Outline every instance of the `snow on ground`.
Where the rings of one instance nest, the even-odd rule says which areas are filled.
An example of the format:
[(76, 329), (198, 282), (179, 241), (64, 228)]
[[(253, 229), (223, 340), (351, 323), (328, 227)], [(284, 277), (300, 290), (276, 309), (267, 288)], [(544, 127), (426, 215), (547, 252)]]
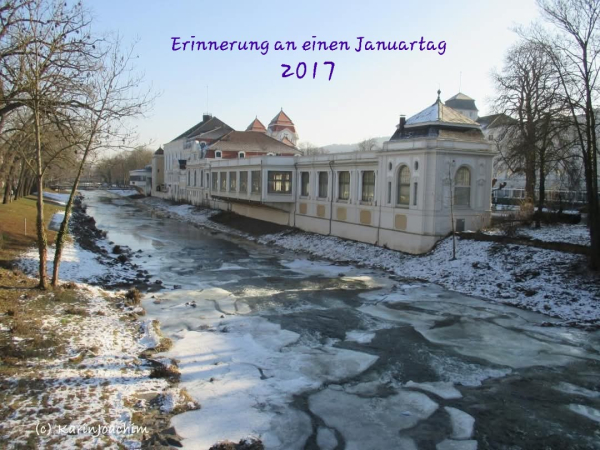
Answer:
[(557, 224), (559, 225), (545, 226), (537, 229), (533, 226), (529, 227), (523, 227), (518, 229), (518, 234), (543, 241), (550, 242), (563, 242), (589, 246), (590, 244), (590, 239), (589, 230), (586, 225), (580, 224), (575, 225)]
[[(28, 439), (37, 438), (37, 448), (141, 448), (143, 433), (147, 436), (159, 430), (140, 428), (139, 416), (149, 410), (148, 401), (157, 402), (161, 410), (167, 411), (179, 406), (189, 409), (186, 395), (163, 378), (151, 378), (150, 373), (153, 366), (138, 357), (142, 351), (156, 347), (160, 340), (156, 326), (149, 321), (141, 323), (123, 319), (127, 313), (115, 307), (117, 294), (107, 292), (95, 287), (83, 284), (77, 287), (78, 303), (56, 305), (48, 314), (40, 331), (59, 330), (67, 339), (67, 345), (53, 360), (30, 360), (22, 372), (2, 381), (4, 398), (9, 398), (11, 413), (0, 424), (0, 448), (17, 448), (27, 445)], [(122, 274), (123, 268), (119, 266), (108, 267), (100, 263), (97, 255), (81, 248), (76, 242), (68, 241), (65, 246), (60, 272), (62, 281), (93, 281), (112, 272)], [(26, 272), (35, 273), (39, 263), (37, 250), (30, 250), (20, 261), (20, 265)], [(41, 396), (22, 388), (35, 381), (33, 389), (43, 389)], [(48, 259), (53, 258), (53, 249), (49, 247)]]
[(266, 244), (274, 244), (288, 249), (302, 251), (333, 260), (351, 262), (384, 269), (399, 276), (433, 282), (451, 290), (533, 310), (571, 321), (600, 321), (600, 283), (585, 271), (586, 260), (583, 256), (523, 246), (510, 245), (506, 246), (489, 242), (467, 241), (458, 241), (457, 260), (451, 261), (452, 239), (443, 240), (431, 253), (421, 256), (413, 256), (367, 244), (344, 240), (337, 238), (300, 232), (296, 233), (282, 233), (263, 237), (259, 241)]
[[(54, 359), (40, 361), (40, 367), (36, 367), (36, 360), (31, 360), (23, 371), (3, 381), (4, 393), (11, 400), (7, 406), (13, 411), (0, 425), (1, 434), (6, 448), (15, 448), (26, 444), (31, 436), (37, 436), (39, 449), (52, 444), (61, 448), (140, 448), (141, 429), (134, 426), (133, 418), (136, 405), (140, 406), (144, 395), (162, 393), (172, 395), (168, 382), (163, 379), (149, 378), (150, 366), (137, 360), (139, 353), (148, 348), (139, 338), (138, 327), (132, 322), (122, 320), (122, 312), (110, 305), (106, 293), (90, 286), (82, 286), (78, 291), (85, 301), (71, 305), (65, 304), (56, 307), (45, 319), (39, 333), (59, 328), (61, 333), (67, 336), (67, 347)], [(42, 388), (43, 395), (36, 399), (26, 388), (29, 378), (34, 377), (36, 389)]]
[[(425, 255), (414, 256), (368, 244), (345, 240), (340, 238), (303, 232), (283, 232), (257, 238), (208, 220), (219, 211), (187, 205), (173, 205), (162, 199), (149, 197), (142, 200), (149, 207), (169, 213), (170, 217), (250, 239), (266, 245), (274, 245), (291, 250), (306, 252), (325, 259), (383, 269), (401, 277), (435, 283), (454, 291), (536, 311), (561, 319), (572, 324), (592, 323), (600, 320), (600, 280), (586, 270), (586, 260), (584, 256), (526, 246), (508, 245), (486, 242), (458, 240), (457, 260), (452, 261), (452, 239), (446, 239), (440, 242), (433, 251)], [(547, 240), (559, 240), (562, 236), (580, 244), (584, 240), (582, 226), (576, 225), (568, 231), (561, 226), (544, 228), (543, 234), (537, 234)], [(340, 271), (332, 266), (331, 271)]]
[[(23, 381), (30, 370), (36, 370), (33, 362), (17, 375), (3, 381), (8, 393), (12, 393), (12, 403), (8, 405), (13, 411), (0, 426), (1, 433), (0, 445), (6, 439), (7, 448), (15, 448), (26, 443), (30, 435), (39, 435), (38, 449), (53, 444), (62, 448), (119, 448), (120, 444), (128, 448), (140, 448), (141, 433), (133, 425), (134, 404), (138, 403), (144, 393), (160, 393), (169, 388), (166, 380), (149, 378), (150, 367), (137, 361), (138, 354), (146, 348), (139, 342), (137, 328), (130, 322), (121, 320), (122, 314), (108, 303), (100, 290), (88, 286), (81, 291), (87, 299), (87, 303), (75, 316), (57, 308), (54, 314), (47, 317), (40, 333), (60, 326), (61, 332), (71, 336), (66, 351), (57, 358), (43, 361), (35, 378), (38, 385), (43, 385), (43, 392), (38, 401), (19, 386), (26, 385)], [(98, 433), (98, 425), (107, 429)], [(78, 428), (80, 432), (68, 433)]]
[(56, 193), (44, 192), (44, 198), (51, 200), (62, 205), (66, 205), (67, 202), (70, 196), (70, 193)]
[[(128, 277), (134, 277), (135, 273), (130, 268), (114, 263), (114, 259), (110, 257), (103, 257), (84, 249), (76, 242), (70, 240), (65, 242), (59, 272), (59, 278), (62, 280), (70, 280), (80, 282), (97, 282), (109, 278), (113, 281), (118, 281)], [(39, 258), (39, 254), (37, 248), (33, 248), (21, 255), (18, 265), (25, 272), (29, 274), (34, 274), (38, 272)], [(53, 263), (55, 248), (54, 246), (49, 246), (47, 255), (48, 267), (47, 266), (48, 275), (51, 276), (54, 264)], [(107, 261), (113, 263), (110, 267), (106, 265)]]

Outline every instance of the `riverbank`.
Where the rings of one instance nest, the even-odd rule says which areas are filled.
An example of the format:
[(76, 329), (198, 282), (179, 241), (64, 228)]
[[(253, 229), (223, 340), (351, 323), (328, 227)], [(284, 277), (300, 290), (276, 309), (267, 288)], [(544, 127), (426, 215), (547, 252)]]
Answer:
[[(256, 233), (264, 223), (240, 216), (241, 227), (231, 223), (231, 217), (226, 221), (222, 221), (222, 212), (183, 204), (174, 204), (161, 199), (149, 197), (135, 201), (169, 217), (207, 228), (217, 232), (231, 234), (264, 244), (306, 253), (336, 262), (352, 264), (381, 269), (400, 277), (417, 281), (434, 283), (453, 291), (479, 297), (491, 301), (542, 313), (548, 316), (548, 325), (574, 326), (593, 329), (600, 327), (600, 276), (588, 270), (585, 256), (518, 245), (505, 245), (491, 242), (457, 241), (457, 260), (452, 260), (452, 239), (442, 240), (429, 254), (418, 256), (410, 255), (372, 245), (304, 232), (289, 228), (275, 233), (269, 231), (271, 224), (261, 233)], [(563, 225), (554, 228), (548, 227), (536, 235), (557, 241), (559, 234), (566, 234)], [(574, 226), (576, 235), (581, 236), (581, 226)]]
[[(161, 337), (157, 324), (145, 319), (137, 290), (106, 290), (99, 286), (131, 287), (133, 281), (140, 282), (136, 268), (130, 263), (120, 261), (106, 249), (111, 247), (81, 208), (75, 213), (72, 230), (77, 238), (66, 243), (64, 263), (61, 267), (61, 287), (45, 291), (36, 288), (37, 281), (23, 273), (17, 266), (34, 275), (37, 267), (37, 250), (28, 250), (34, 243), (33, 233), (18, 235), (19, 226), (24, 216), (35, 214), (35, 204), (26, 199), (13, 203), (10, 208), (0, 207), (4, 246), (0, 250), (2, 263), (0, 269), (0, 448), (160, 448), (179, 444), (179, 439), (169, 422), (173, 414), (199, 407), (177, 386), (178, 372), (175, 361), (153, 355), (168, 348), (169, 341)], [(49, 241), (54, 240), (54, 233), (49, 231)], [(58, 212), (59, 208), (51, 207), (50, 212)], [(49, 222), (53, 214), (46, 214)]]

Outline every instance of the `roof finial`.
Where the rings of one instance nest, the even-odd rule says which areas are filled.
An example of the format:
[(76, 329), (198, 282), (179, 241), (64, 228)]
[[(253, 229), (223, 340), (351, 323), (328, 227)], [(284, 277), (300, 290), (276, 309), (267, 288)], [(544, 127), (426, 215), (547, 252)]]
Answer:
[(441, 90), (439, 89), (438, 88), (437, 95), (438, 93), (437, 101), (440, 101)]

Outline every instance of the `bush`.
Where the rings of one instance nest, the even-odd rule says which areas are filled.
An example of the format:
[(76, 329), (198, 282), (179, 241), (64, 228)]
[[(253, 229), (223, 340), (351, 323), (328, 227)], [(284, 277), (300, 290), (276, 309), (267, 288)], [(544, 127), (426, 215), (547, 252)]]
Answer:
[(135, 288), (130, 288), (132, 289), (129, 289), (125, 295), (125, 297), (130, 301), (127, 303), (134, 305), (139, 305), (141, 301), (142, 295), (139, 290)]

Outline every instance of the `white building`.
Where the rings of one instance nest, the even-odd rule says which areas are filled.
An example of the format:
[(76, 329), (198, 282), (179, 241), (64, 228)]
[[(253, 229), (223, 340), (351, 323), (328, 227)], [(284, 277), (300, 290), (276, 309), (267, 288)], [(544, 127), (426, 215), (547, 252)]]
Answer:
[(139, 169), (133, 170), (129, 172), (129, 184), (142, 194), (149, 196), (152, 191), (152, 165), (148, 165), (143, 169)]
[[(488, 225), (491, 216), (492, 150), (490, 142), (485, 140), (478, 123), (443, 104), (439, 96), (434, 104), (405, 121), (402, 117), (395, 133), (380, 151), (310, 156), (259, 156), (236, 159), (192, 159), (179, 169), (178, 176), (186, 182), (187, 201), (233, 212), (250, 217), (296, 227), (303, 230), (370, 243), (415, 254), (428, 252), (438, 240), (446, 236), (452, 229), (451, 210), (454, 216), (456, 230), (476, 230)], [(198, 171), (202, 182), (193, 184), (191, 180), (198, 180)]]

